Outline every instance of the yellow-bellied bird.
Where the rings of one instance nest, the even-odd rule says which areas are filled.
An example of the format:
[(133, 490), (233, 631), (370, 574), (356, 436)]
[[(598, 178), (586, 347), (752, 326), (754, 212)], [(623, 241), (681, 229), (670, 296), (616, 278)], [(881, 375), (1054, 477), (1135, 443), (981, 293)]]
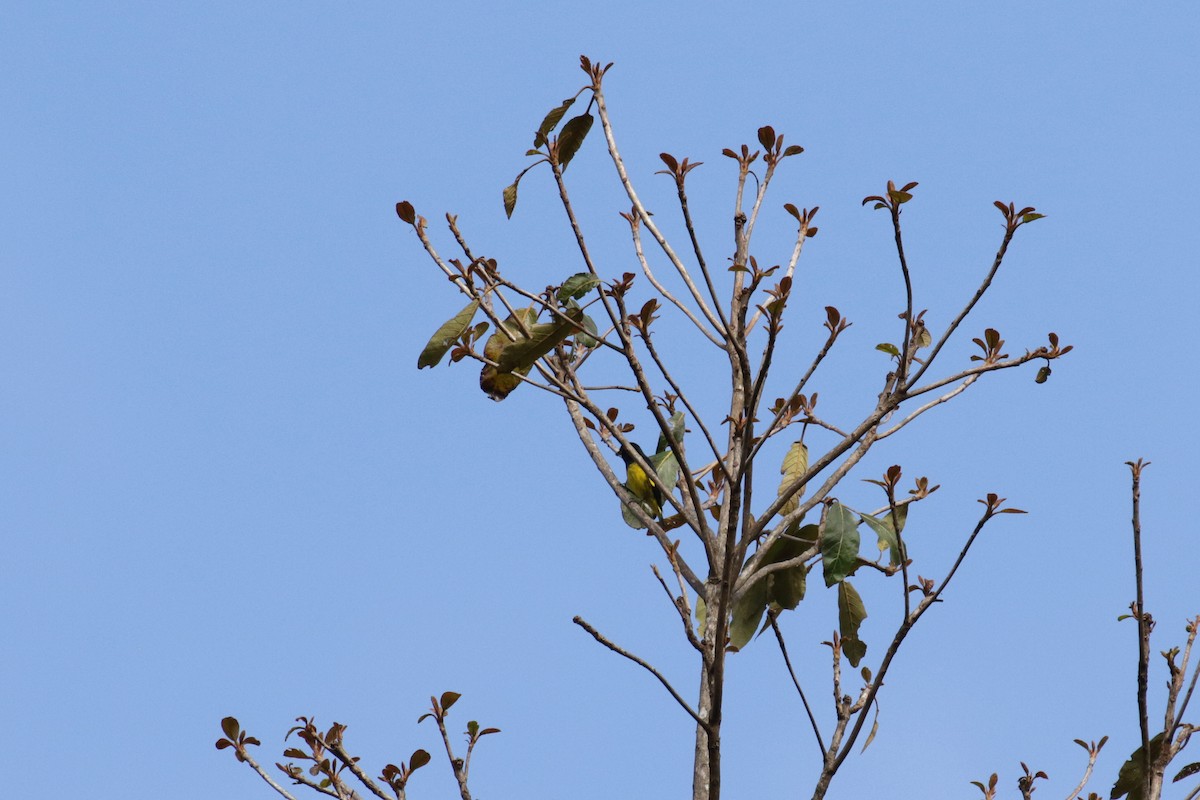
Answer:
[[(663, 493), (657, 481), (657, 476), (649, 476), (625, 446), (620, 449), (619, 454), (626, 466), (627, 476), (625, 486), (638, 500), (642, 501), (651, 517), (662, 518)], [(649, 464), (649, 459), (635, 442), (631, 447)]]

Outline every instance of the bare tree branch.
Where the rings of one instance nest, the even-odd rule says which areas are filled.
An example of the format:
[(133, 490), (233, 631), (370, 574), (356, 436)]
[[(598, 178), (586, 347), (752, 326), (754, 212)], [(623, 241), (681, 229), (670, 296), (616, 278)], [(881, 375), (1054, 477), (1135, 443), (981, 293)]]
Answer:
[(707, 728), (709, 724), (699, 716), (658, 670), (647, 662), (610, 641), (577, 614), (572, 621), (593, 636), (598, 642), (614, 652), (632, 661), (645, 669), (657, 678), (681, 707), (689, 714), (700, 727)]

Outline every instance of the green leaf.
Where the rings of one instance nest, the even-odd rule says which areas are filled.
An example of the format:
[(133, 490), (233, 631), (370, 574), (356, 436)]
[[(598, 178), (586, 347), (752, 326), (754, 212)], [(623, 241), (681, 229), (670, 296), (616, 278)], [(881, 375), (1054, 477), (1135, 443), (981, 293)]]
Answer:
[(582, 347), (592, 348), (599, 347), (598, 328), (594, 320), (590, 316), (585, 314), (582, 319), (582, 325), (588, 333), (587, 334), (581, 333), (576, 333), (576, 340)]
[(1045, 217), (1045, 214), (1035, 213), (1027, 213), (1022, 216), (1021, 221), (1023, 224), (1038, 220)]
[(911, 200), (913, 196), (911, 193), (898, 190), (893, 190), (888, 192), (890, 198), (897, 204), (902, 204)]
[[(685, 431), (685, 423), (683, 411), (676, 411), (668, 421), (671, 434), (677, 444), (682, 445)], [(668, 442), (660, 431), (655, 451), (660, 453), (669, 450)]]
[(858, 638), (858, 631), (862, 621), (868, 616), (860, 595), (848, 581), (842, 581), (838, 587), (839, 628), (842, 650), (852, 666), (857, 666), (866, 652), (868, 646)]
[[(878, 538), (879, 551), (890, 550), (890, 565), (897, 566), (903, 562), (904, 556), (900, 551), (905, 548), (899, 546), (898, 538), (892, 524), (891, 514), (889, 510), (880, 519), (867, 514), (860, 514), (861, 519), (875, 532)], [(896, 516), (902, 533), (906, 517), (908, 504), (896, 507)]]
[[(632, 528), (636, 530), (646, 529), (648, 525), (640, 520), (635, 511), (627, 504), (623, 502), (621, 505), (622, 517), (625, 523)], [(643, 504), (642, 507), (646, 512), (648, 516), (653, 514)]]
[[(1130, 800), (1143, 800), (1143, 749), (1140, 745), (1122, 766), (1119, 771), (1117, 779), (1110, 794), (1111, 800), (1115, 800), (1127, 794)], [(1150, 758), (1152, 763), (1158, 756), (1161, 750), (1164, 733), (1159, 733), (1150, 740)]]
[(555, 321), (531, 326), (528, 339), (519, 335), (517, 341), (506, 343), (496, 361), (501, 372), (509, 372), (531, 368), (535, 362), (550, 351), (578, 329), (576, 324), (582, 322), (582, 310), (567, 310), (561, 317), (556, 315)]
[(888, 354), (894, 357), (899, 357), (900, 353), (899, 349), (894, 345), (890, 343), (881, 343), (876, 345), (875, 349)]
[(854, 570), (860, 546), (860, 540), (855, 515), (844, 506), (835, 501), (831, 505), (825, 521), (825, 527), (821, 537), (821, 551), (826, 585), (830, 587), (846, 578)]
[(418, 360), (418, 369), (436, 366), (448, 351), (453, 344), (470, 326), (474, 316), (479, 307), (479, 300), (473, 300), (452, 318), (443, 324), (433, 335), (421, 353)]
[[(677, 482), (680, 470), (680, 466), (673, 452), (668, 450), (654, 455), (648, 459), (655, 470), (658, 479), (658, 483), (664, 494), (670, 493)], [(667, 509), (664, 503), (664, 513)]]
[(600, 278), (587, 272), (581, 272), (571, 276), (558, 288), (557, 295), (558, 303), (566, 303), (568, 299), (579, 299), (589, 292), (601, 283)]
[(932, 337), (930, 331), (922, 325), (920, 330), (914, 340), (914, 345), (916, 349), (920, 349), (931, 346), (932, 342)]
[(558, 163), (561, 169), (565, 170), (578, 151), (594, 121), (594, 117), (589, 112), (569, 120), (563, 128), (558, 140)]
[(519, 178), (503, 190), (503, 201), (507, 219), (511, 217), (514, 211), (517, 200)]
[[(769, 600), (783, 609), (790, 610), (795, 609), (805, 596), (807, 569), (803, 563), (795, 566), (773, 572), (767, 576)], [(818, 535), (818, 526), (810, 524), (802, 528), (797, 524), (793, 524), (785, 534), (773, 543), (762, 559), (762, 566), (773, 565), (789, 561), (802, 555), (815, 543)]]
[[(809, 462), (808, 447), (801, 442), (797, 441), (792, 443), (784, 458), (781, 468), (782, 479), (777, 492), (777, 496), (782, 495), (807, 471)], [(780, 513), (785, 516), (794, 512), (799, 507), (799, 501), (803, 494), (805, 488), (801, 487), (801, 489), (792, 495), (780, 509)]]
[(730, 647), (735, 650), (740, 650), (754, 637), (769, 601), (767, 580), (759, 580), (753, 584), (734, 605), (729, 632)]
[(703, 633), (706, 621), (706, 605), (703, 596), (698, 594), (695, 603), (695, 615), (697, 623), (697, 632)]
[(552, 109), (546, 114), (535, 135), (534, 143), (534, 147), (540, 147), (546, 144), (548, 135), (558, 124), (567, 111), (575, 101), (575, 97), (564, 100), (562, 104)]

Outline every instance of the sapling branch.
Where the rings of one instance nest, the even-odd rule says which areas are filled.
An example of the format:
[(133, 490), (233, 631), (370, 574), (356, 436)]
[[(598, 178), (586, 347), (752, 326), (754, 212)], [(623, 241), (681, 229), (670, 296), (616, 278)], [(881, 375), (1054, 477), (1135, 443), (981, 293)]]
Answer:
[(909, 388), (916, 384), (933, 362), (954, 333), (989, 288), (1002, 263), (1009, 245), (1017, 228), (1010, 226), (1006, 226), (1004, 237), (997, 251), (990, 269), (973, 296), (949, 325), (933, 345), (929, 355), (925, 357), (925, 362), (916, 372), (911, 374), (906, 383)]
[(1150, 656), (1150, 639), (1153, 623), (1145, 609), (1144, 603), (1140, 511), (1140, 491), (1141, 473), (1147, 464), (1140, 459), (1129, 465), (1132, 473), (1132, 517), (1136, 594), (1134, 617), (1138, 627), (1138, 641), (1137, 694), (1142, 753), (1142, 773), (1144, 780), (1143, 796), (1150, 797), (1150, 786), (1152, 778), (1148, 706), (1148, 676)]
[(906, 308), (904, 315), (904, 330), (897, 379), (897, 386), (905, 386), (909, 367), (915, 354), (915, 343), (913, 339), (913, 292), (911, 274), (908, 266), (903, 244), (900, 217), (902, 203), (894, 200), (891, 206), (891, 218), (893, 227), (895, 244), (905, 286)]
[[(725, 469), (722, 455), (715, 442), (702, 417), (695, 409), (684, 391), (670, 373), (654, 345), (650, 335), (647, 331), (642, 337), (643, 342), (657, 367), (664, 378), (685, 407), (692, 419), (700, 429), (714, 456), (719, 469), (724, 473)], [(693, 474), (694, 478), (699, 476)]]
[(653, 237), (677, 271), (692, 295), (706, 320), (723, 336), (727, 336), (726, 328), (708, 307), (685, 266), (656, 225), (642, 203), (628, 175), (616, 143), (600, 79), (595, 79), (592, 89), (610, 157), (613, 162), (621, 183), (633, 207)]
[[(692, 169), (698, 166), (703, 162), (696, 162), (691, 165), (685, 157), (681, 164), (677, 163), (673, 172), (676, 181), (677, 191), (682, 213), (697, 262), (714, 308), (721, 324), (720, 330), (728, 330), (728, 322), (723, 312), (721, 299), (717, 293), (697, 236), (691, 215), (685, 188), (686, 175)], [(664, 158), (664, 162), (671, 166), (671, 162)]]
[(858, 715), (843, 748), (834, 761), (831, 773), (836, 771), (851, 751), (866, 719), (865, 709), (873, 703), (882, 685), (892, 662), (903, 642), (912, 628), (930, 607), (938, 601), (967, 555), (979, 534), (990, 519), (998, 513), (1007, 513), (999, 507), (1003, 500), (989, 494), (985, 512), (976, 525), (960, 551), (952, 567), (937, 587), (924, 596), (914, 609), (907, 614), (892, 639), (876, 673), (870, 682), (862, 711)]
[(693, 324), (705, 338), (718, 347), (725, 347), (718, 339), (695, 315), (690, 309), (664, 286), (655, 276), (645, 256), (640, 233), (641, 216), (637, 216), (636, 212), (627, 216), (622, 214), (630, 224), (632, 241), (635, 249), (635, 254), (644, 273), (656, 291), (680, 310)]

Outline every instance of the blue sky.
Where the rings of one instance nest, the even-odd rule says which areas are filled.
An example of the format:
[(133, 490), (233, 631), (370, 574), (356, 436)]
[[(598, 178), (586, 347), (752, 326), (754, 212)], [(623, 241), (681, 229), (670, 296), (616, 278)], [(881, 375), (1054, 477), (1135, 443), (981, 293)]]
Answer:
[[(505, 731), (480, 745), (472, 781), (482, 797), (684, 797), (689, 781), (689, 722), (649, 676), (601, 649), (569, 621), (577, 613), (690, 687), (696, 669), (649, 571), (650, 541), (626, 528), (553, 399), (524, 390), (495, 405), (478, 392), (474, 367), (415, 371), (416, 356), (430, 333), (461, 305), (392, 210), (404, 198), (433, 221), (453, 210), (473, 243), (536, 288), (580, 269), (544, 173), (529, 174), (511, 222), (499, 202), (544, 112), (580, 87), (579, 53), (616, 63), (606, 86), (622, 148), (648, 203), (675, 224), (659, 151), (703, 161), (692, 192), (712, 250), (724, 246), (734, 170), (719, 154), (769, 123), (808, 150), (782, 173), (762, 223), (760, 261), (785, 259), (789, 226), (781, 204), (819, 205), (821, 234), (806, 247), (788, 345), (804, 364), (828, 303), (855, 322), (817, 385), (826, 414), (846, 421), (870, 402), (886, 359), (873, 348), (895, 328), (899, 286), (886, 219), (858, 205), (891, 179), (922, 183), (904, 218), (919, 300), (934, 327), (954, 313), (988, 266), (1002, 229), (993, 199), (1037, 206), (1048, 218), (1022, 230), (997, 284), (966, 328), (998, 327), (1017, 353), (1055, 331), (1077, 348), (1037, 387), (1032, 370), (995, 376), (880, 449), (864, 476), (895, 463), (944, 487), (912, 516), (906, 533), (922, 574), (941, 575), (978, 514), (974, 498), (995, 490), (1031, 515), (997, 520), (945, 599), (917, 628), (882, 694), (881, 731), (868, 751), (849, 760), (830, 797), (972, 797), (970, 782), (998, 770), (1012, 796), (1019, 759), (1052, 776), (1046, 792), (1065, 796), (1085, 761), (1072, 739), (1111, 736), (1092, 788), (1104, 792), (1136, 740), (1133, 626), (1114, 622), (1132, 598), (1126, 459), (1152, 459), (1144, 493), (1150, 604), (1162, 648), (1182, 641), (1183, 616), (1200, 612), (1188, 501), (1194, 494), (1194, 324), (1200, 232), (1195, 220), (1200, 14), (1192, 3), (816, 3), (533, 5), (483, 3), (10, 3), (0, 10), (0, 371), (0, 540), (0, 705), (12, 797), (85, 788), (91, 797), (269, 797), (268, 789), (213, 746), (221, 716), (238, 715), (272, 762), (295, 715), (348, 723), (350, 747), (375, 769), (436, 740), (416, 719), (434, 692), (463, 692), (452, 726), (474, 718)], [(761, 640), (731, 661), (726, 778), (729, 797), (810, 791), (816, 750), (776, 652)], [(596, 137), (570, 167), (578, 203), (614, 275), (632, 260), (616, 212), (626, 208)], [(800, 671), (822, 702), (833, 599), (815, 591), (786, 626)], [(898, 613), (892, 583), (867, 585), (869, 664)], [(439, 764), (413, 778), (411, 797), (449, 797), (452, 782)], [(681, 372), (704, 390), (710, 369), (683, 335)], [(869, 486), (853, 481), (845, 502), (870, 504)]]

